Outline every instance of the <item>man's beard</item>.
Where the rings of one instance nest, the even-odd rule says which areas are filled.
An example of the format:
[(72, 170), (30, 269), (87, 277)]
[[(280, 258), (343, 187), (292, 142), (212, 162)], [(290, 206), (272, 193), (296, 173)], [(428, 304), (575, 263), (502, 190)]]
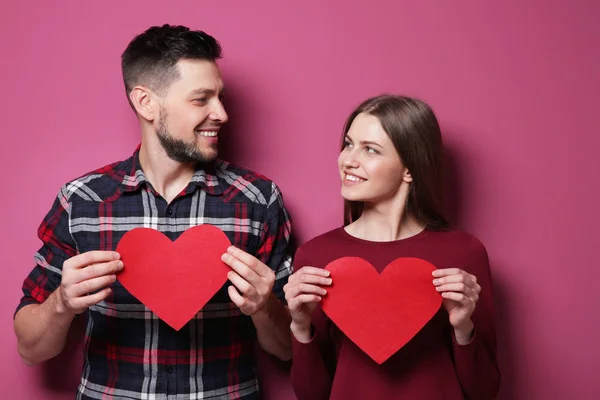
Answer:
[(166, 113), (162, 112), (159, 118), (159, 125), (156, 132), (162, 146), (166, 152), (168, 157), (175, 161), (182, 163), (196, 163), (205, 164), (213, 162), (217, 158), (217, 153), (216, 149), (207, 154), (197, 148), (195, 142), (187, 142), (183, 140), (175, 138), (168, 132), (166, 121)]

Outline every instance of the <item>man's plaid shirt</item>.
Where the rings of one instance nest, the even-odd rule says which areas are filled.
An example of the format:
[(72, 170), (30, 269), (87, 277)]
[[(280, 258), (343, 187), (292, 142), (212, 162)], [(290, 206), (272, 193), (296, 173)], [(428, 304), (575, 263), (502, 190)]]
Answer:
[[(283, 287), (291, 270), (291, 260), (287, 251), (291, 227), (290, 221), (277, 186), (266, 178), (218, 160), (211, 171), (198, 169), (189, 185), (169, 204), (154, 190), (141, 169), (137, 150), (131, 158), (94, 171), (63, 186), (37, 233), (44, 244), (35, 257), (37, 265), (24, 281), (22, 297), (18, 309), (29, 304), (42, 303), (60, 285), (63, 262), (74, 255), (92, 250), (114, 250), (122, 236), (131, 229), (141, 227), (157, 229), (173, 240), (190, 227), (202, 224), (210, 224), (222, 229), (234, 245), (255, 256), (276, 271), (275, 294), (283, 300)], [(251, 319), (241, 313), (229, 299), (226, 284), (189, 323), (179, 331), (174, 331), (125, 290), (118, 281), (113, 284), (111, 296), (88, 310), (83, 371), (77, 399), (101, 399), (112, 398), (135, 399), (258, 399), (258, 387), (253, 356), (254, 333)]]

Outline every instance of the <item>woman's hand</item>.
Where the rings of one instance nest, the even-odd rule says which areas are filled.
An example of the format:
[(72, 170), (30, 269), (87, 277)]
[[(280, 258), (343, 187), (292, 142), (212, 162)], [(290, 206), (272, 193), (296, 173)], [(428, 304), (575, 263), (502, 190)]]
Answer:
[(319, 268), (305, 266), (290, 276), (287, 283), (284, 287), (285, 296), (292, 319), (291, 330), (298, 341), (305, 343), (311, 341), (311, 316), (318, 303), (320, 302), (327, 292), (322, 286), (332, 285), (329, 271)]
[(476, 277), (458, 268), (447, 268), (433, 271), (434, 278), (433, 283), (444, 299), (443, 304), (449, 315), (449, 321), (455, 332), (455, 338), (459, 344), (467, 344), (471, 339), (474, 327), (471, 317), (477, 303), (481, 289)]

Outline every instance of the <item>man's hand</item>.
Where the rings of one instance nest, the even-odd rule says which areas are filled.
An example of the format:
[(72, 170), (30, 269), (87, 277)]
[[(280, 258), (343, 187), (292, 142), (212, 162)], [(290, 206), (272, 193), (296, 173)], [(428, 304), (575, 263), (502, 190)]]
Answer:
[(57, 312), (64, 313), (78, 314), (84, 312), (87, 308), (104, 300), (110, 293), (111, 289), (107, 287), (116, 280), (116, 273), (123, 269), (123, 262), (119, 259), (120, 255), (113, 251), (90, 251), (72, 257), (64, 262), (61, 284), (57, 292)]
[(275, 273), (270, 268), (253, 256), (231, 245), (222, 257), (222, 261), (233, 269), (228, 274), (228, 278), (233, 285), (228, 288), (230, 300), (239, 307), (242, 313), (251, 316), (259, 311), (263, 309), (269, 298), (275, 281)]

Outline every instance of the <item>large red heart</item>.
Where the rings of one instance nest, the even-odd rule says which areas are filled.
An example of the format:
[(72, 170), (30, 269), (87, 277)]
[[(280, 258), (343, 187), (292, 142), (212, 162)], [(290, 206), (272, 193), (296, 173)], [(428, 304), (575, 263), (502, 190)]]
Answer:
[(119, 242), (116, 250), (121, 256), (125, 268), (118, 275), (119, 281), (130, 293), (151, 310), (161, 319), (176, 330), (180, 329), (195, 316), (198, 312), (223, 285), (226, 281), (229, 268), (220, 258), (231, 244), (224, 232), (212, 225), (200, 225), (188, 229), (174, 242), (157, 230), (146, 228), (136, 228), (126, 233)]
[(388, 264), (380, 275), (369, 262), (357, 257), (343, 257), (330, 263), (324, 268), (331, 272), (332, 284), (327, 290), (327, 294), (322, 301), (322, 309), (341, 331), (377, 363), (381, 364), (413, 338), (437, 312), (442, 302), (442, 298), (433, 285), (432, 271), (437, 268), (425, 260), (414, 258), (399, 258)]

